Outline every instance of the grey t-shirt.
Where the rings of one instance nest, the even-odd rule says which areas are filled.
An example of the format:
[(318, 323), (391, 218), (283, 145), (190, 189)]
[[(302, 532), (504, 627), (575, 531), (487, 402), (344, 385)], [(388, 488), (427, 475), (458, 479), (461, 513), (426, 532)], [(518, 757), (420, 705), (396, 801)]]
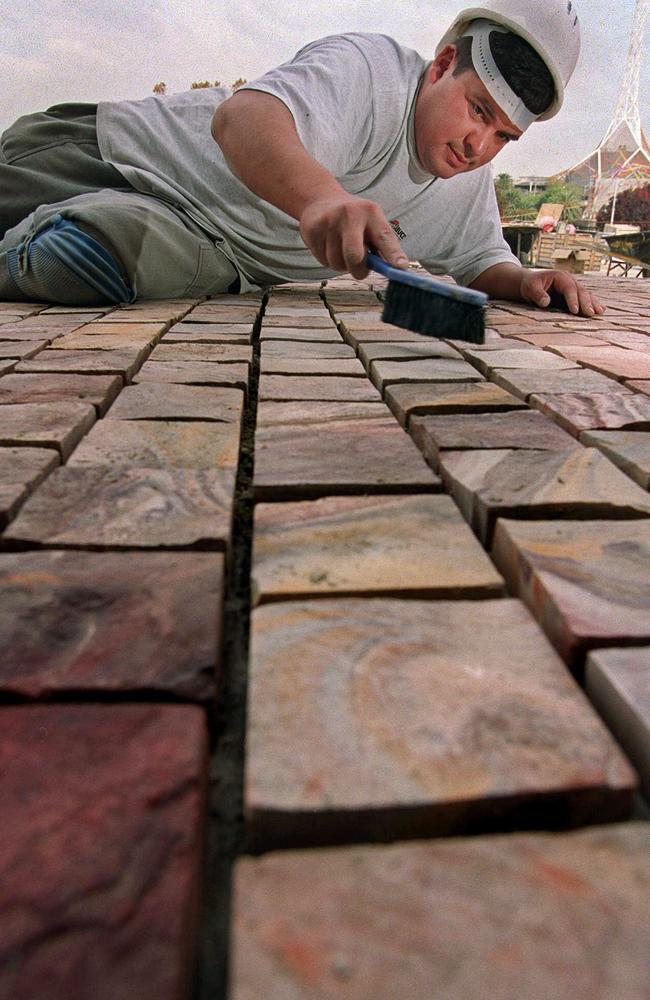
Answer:
[[(306, 150), (334, 174), (346, 190), (378, 202), (398, 234), (406, 254), (435, 274), (448, 274), (467, 284), (485, 269), (503, 261), (518, 263), (503, 239), (489, 166), (442, 181), (425, 172), (417, 159), (413, 137), (413, 111), (420, 79), (427, 65), (420, 55), (379, 34), (351, 34), (325, 37), (302, 48), (292, 60), (267, 73), (244, 88), (272, 94), (288, 106)], [(163, 198), (182, 209), (218, 241), (243, 277), (242, 288), (285, 281), (328, 278), (335, 273), (319, 264), (301, 240), (298, 221), (256, 196), (232, 174), (209, 129), (216, 106), (230, 95), (228, 88), (209, 88), (168, 96), (154, 96), (138, 101), (100, 103), (97, 120), (99, 145), (103, 158), (114, 165), (137, 190)]]

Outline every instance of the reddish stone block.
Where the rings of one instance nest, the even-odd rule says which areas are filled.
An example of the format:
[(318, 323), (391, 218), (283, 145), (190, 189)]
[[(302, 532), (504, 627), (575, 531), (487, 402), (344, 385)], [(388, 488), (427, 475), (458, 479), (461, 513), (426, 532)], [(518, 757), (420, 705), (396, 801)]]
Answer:
[(290, 341), (294, 343), (343, 344), (343, 338), (335, 326), (324, 328), (308, 329), (291, 327), (276, 327), (262, 328), (260, 335), (260, 340), (263, 345), (284, 341)]
[(650, 395), (650, 380), (633, 380), (631, 381), (627, 381), (626, 384), (632, 390), (646, 395)]
[(135, 385), (149, 382), (231, 387), (237, 387), (247, 392), (249, 377), (249, 365), (245, 364), (196, 361), (163, 362), (147, 361), (133, 379)]
[(482, 381), (483, 377), (474, 367), (461, 359), (454, 360), (446, 358), (429, 358), (412, 361), (373, 361), (370, 366), (370, 377), (374, 385), (383, 393), (388, 386), (398, 383), (419, 382), (463, 382)]
[(573, 445), (572, 438), (542, 414), (531, 412), (515, 412), (502, 413), (441, 415), (429, 415), (412, 417), (409, 424), (410, 433), (427, 460), (436, 466), (440, 449), (480, 449), (503, 448), (519, 449), (564, 450)]
[(384, 360), (399, 361), (411, 361), (426, 358), (448, 358), (454, 360), (462, 360), (459, 352), (444, 342), (433, 339), (427, 340), (421, 337), (421, 342), (388, 343), (382, 342), (376, 342), (360, 343), (358, 349), (359, 357), (365, 366), (369, 367), (372, 361)]
[(55, 470), (28, 501), (5, 533), (4, 538), (52, 547), (143, 548), (225, 548), (230, 537), (235, 476), (232, 470), (199, 471), (186, 469), (138, 470), (93, 466), (86, 468), (65, 467)]
[(318, 359), (275, 357), (266, 357), (262, 355), (260, 370), (263, 375), (312, 376), (360, 378), (366, 379), (366, 373), (362, 364), (357, 358), (333, 359)]
[(91, 404), (97, 409), (98, 414), (102, 417), (122, 387), (122, 379), (115, 375), (100, 375), (58, 374), (50, 375), (44, 374), (29, 374), (7, 375), (0, 380), (0, 404), (41, 403), (77, 402)]
[(605, 374), (619, 380), (628, 379), (641, 379), (650, 378), (650, 356), (642, 352), (615, 347), (574, 348), (570, 347), (554, 349), (563, 356), (579, 362), (586, 367)]
[(251, 324), (229, 324), (195, 323), (188, 322), (174, 325), (163, 337), (163, 343), (186, 342), (217, 343), (243, 343), (247, 344), (251, 342), (253, 328)]
[(108, 420), (192, 420), (241, 423), (244, 396), (239, 388), (206, 387), (164, 383), (147, 382), (125, 387), (107, 415)]
[(376, 389), (367, 380), (347, 377), (262, 375), (259, 382), (259, 399), (263, 401), (267, 400), (284, 401), (288, 402), (306, 400), (352, 403), (365, 402), (379, 402), (381, 398)]
[(51, 349), (41, 351), (34, 359), (19, 362), (15, 367), (15, 372), (28, 374), (37, 372), (58, 373), (75, 373), (91, 375), (98, 374), (119, 374), (126, 380), (130, 379), (139, 368), (147, 349), (135, 347), (116, 350), (70, 350), (62, 351)]
[(430, 492), (439, 489), (439, 480), (427, 466), (411, 440), (392, 418), (378, 419), (307, 425), (259, 427), (256, 434), (254, 486), (257, 500), (294, 499), (310, 499), (328, 494), (389, 493)]
[(137, 420), (133, 421), (100, 421), (76, 448), (68, 463), (68, 467), (105, 466), (146, 469), (236, 469), (238, 460), (240, 429), (238, 424), (194, 421)]
[(35, 403), (0, 405), (0, 446), (10, 446), (21, 445), (35, 447), (47, 447), (56, 449), (65, 460), (82, 437), (92, 426), (96, 418), (94, 408), (84, 403), (70, 402), (59, 402), (55, 404)]
[(259, 607), (253, 612), (245, 793), (245, 809), (251, 849), (441, 836), (470, 831), (584, 824), (628, 816), (636, 778), (615, 743), (524, 606), (517, 600), (437, 601), (337, 598), (325, 601), (283, 602)]
[(619, 824), (568, 834), (516, 834), (386, 846), (286, 852), (239, 860), (236, 869), (230, 1000), (312, 1000), (382, 1000), (438, 998), (446, 1000), (543, 1000), (593, 1000), (597, 997), (645, 1000), (650, 973), (646, 931), (650, 920), (647, 885), (650, 874), (650, 824)]
[(285, 425), (292, 426), (314, 424), (325, 424), (373, 419), (386, 419), (388, 415), (387, 407), (381, 401), (353, 403), (318, 401), (307, 400), (290, 402), (260, 401), (257, 411), (257, 427)]
[(20, 359), (24, 358), (27, 359), (36, 355), (50, 343), (46, 340), (34, 340), (4, 341), (0, 340), (0, 360)]
[(565, 660), (579, 671), (586, 650), (597, 647), (650, 642), (650, 619), (647, 612), (650, 601), (650, 521), (517, 521), (501, 519), (497, 525), (493, 555), (511, 590), (525, 600)]
[(335, 342), (305, 342), (285, 339), (279, 340), (263, 340), (261, 348), (261, 362), (272, 359), (355, 359), (356, 355), (353, 349), (342, 342), (340, 338)]
[(484, 351), (464, 348), (463, 355), (479, 370), (486, 376), (495, 368), (507, 370), (512, 369), (531, 370), (535, 372), (542, 371), (554, 371), (574, 369), (578, 369), (578, 365), (574, 362), (546, 351), (538, 351), (512, 348), (504, 350)]
[(218, 362), (223, 364), (232, 363), (249, 363), (252, 359), (252, 348), (247, 346), (226, 344), (189, 343), (168, 343), (162, 342), (153, 351), (150, 356), (151, 363), (171, 361), (169, 362)]
[(444, 480), (465, 516), (485, 544), (489, 546), (496, 517), (541, 518), (545, 517), (634, 519), (650, 517), (650, 497), (596, 450), (576, 445), (573, 449), (565, 451), (520, 450), (446, 451), (440, 454), (440, 467)]
[(637, 394), (611, 393), (576, 393), (562, 394), (533, 394), (530, 398), (530, 405), (553, 417), (559, 424), (575, 436), (579, 436), (581, 431), (600, 428), (605, 429), (631, 429), (646, 430), (650, 429), (650, 400)]
[(386, 391), (386, 402), (403, 427), (408, 425), (411, 416), (430, 413), (452, 414), (457, 413), (482, 413), (526, 409), (526, 404), (500, 387), (488, 382), (466, 383), (403, 383), (389, 386)]
[(498, 368), (491, 371), (490, 379), (515, 395), (525, 400), (533, 394), (598, 393), (629, 392), (624, 386), (599, 372), (573, 369), (566, 371), (534, 371)]
[(197, 306), (183, 318), (185, 322), (230, 325), (235, 324), (248, 324), (251, 328), (259, 318), (259, 307), (223, 305), (213, 301), (209, 301)]
[(0, 447), (0, 529), (4, 527), (15, 515), (23, 502), (45, 478), (61, 461), (54, 449), (21, 447), (17, 448)]
[(615, 465), (646, 490), (650, 488), (650, 432), (632, 431), (600, 431), (581, 434), (581, 440), (585, 445), (599, 448)]
[(215, 698), (220, 667), (221, 616), (224, 560), (220, 553), (135, 552), (121, 553), (44, 551), (0, 554), (0, 689), (5, 695), (38, 698), (84, 693), (157, 696), (170, 695), (184, 700), (209, 701)]
[(50, 1000), (67, 997), (113, 1000), (118, 997), (136, 997), (140, 1000), (172, 1000), (189, 995), (199, 884), (207, 744), (203, 712), (195, 706), (135, 705), (56, 705), (2, 708), (2, 755), (5, 765), (0, 783), (3, 819), (2, 898), (3, 950), (8, 958), (0, 972), (0, 994), (4, 997)]

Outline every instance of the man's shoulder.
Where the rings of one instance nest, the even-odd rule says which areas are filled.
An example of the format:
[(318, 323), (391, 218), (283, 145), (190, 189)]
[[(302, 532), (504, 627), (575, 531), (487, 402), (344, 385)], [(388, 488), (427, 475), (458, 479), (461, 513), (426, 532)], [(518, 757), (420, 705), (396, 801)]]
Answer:
[(389, 35), (371, 32), (346, 32), (338, 34), (329, 35), (315, 40), (302, 47), (297, 54), (308, 53), (318, 49), (327, 49), (356, 50), (372, 61), (390, 59), (407, 64), (412, 63), (423, 63), (424, 59), (418, 52), (405, 46)]

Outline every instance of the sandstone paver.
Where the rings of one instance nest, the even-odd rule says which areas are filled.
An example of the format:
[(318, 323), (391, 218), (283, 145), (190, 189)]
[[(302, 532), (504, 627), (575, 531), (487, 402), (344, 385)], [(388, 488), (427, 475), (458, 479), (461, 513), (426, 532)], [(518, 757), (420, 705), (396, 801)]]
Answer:
[(565, 450), (573, 445), (572, 437), (539, 412), (515, 412), (480, 414), (445, 414), (417, 416), (411, 418), (409, 425), (410, 434), (429, 462), (436, 464), (440, 450), (486, 449), (497, 448), (552, 450)]
[(0, 341), (0, 360), (21, 359), (23, 358), (27, 359), (32, 357), (48, 346), (49, 341), (45, 340)]
[(5, 538), (47, 547), (100, 548), (226, 548), (230, 537), (235, 473), (231, 470), (131, 469), (91, 466), (56, 469), (25, 504), (5, 533)]
[(262, 327), (260, 334), (260, 340), (261, 344), (274, 343), (281, 341), (289, 341), (296, 343), (344, 344), (342, 336), (333, 324), (330, 328), (305, 329), (292, 327)]
[(78, 402), (59, 402), (55, 403), (39, 403), (7, 404), (0, 407), (0, 446), (26, 446), (55, 448), (65, 460), (82, 437), (92, 426), (96, 418), (95, 410), (90, 404)]
[[(164, 383), (145, 382), (141, 384), (125, 387), (106, 416), (111, 420), (193, 420), (241, 423), (244, 398), (242, 390), (238, 388), (211, 387)], [(2, 386), (0, 382), (0, 401)]]
[(57, 404), (62, 401), (92, 404), (102, 417), (122, 387), (122, 379), (117, 375), (40, 374), (12, 374), (4, 376), (0, 381), (0, 404), (41, 403)]
[(609, 341), (599, 339), (596, 334), (565, 331), (557, 329), (543, 333), (531, 332), (520, 332), (510, 333), (506, 336), (542, 348), (548, 346), (605, 346)]
[(314, 359), (265, 356), (263, 352), (261, 360), (260, 368), (261, 374), (294, 376), (298, 375), (311, 376), (366, 378), (366, 373), (362, 364), (357, 358), (331, 359)]
[(98, 422), (78, 446), (68, 462), (68, 467), (107, 466), (146, 469), (236, 469), (238, 460), (240, 431), (239, 424), (196, 421), (123, 420)]
[(491, 371), (490, 379), (507, 390), (523, 399), (527, 399), (533, 394), (596, 393), (629, 392), (624, 386), (603, 374), (593, 371), (574, 369), (566, 371), (533, 371), (497, 368)]
[(153, 350), (150, 356), (151, 362), (178, 362), (187, 361), (196, 362), (241, 363), (249, 363), (252, 359), (252, 348), (243, 345), (182, 343), (170, 344), (163, 342)]
[(363, 343), (359, 345), (358, 352), (360, 360), (368, 367), (372, 361), (380, 360), (405, 361), (417, 360), (423, 358), (447, 358), (457, 360), (462, 360), (459, 352), (445, 342), (432, 339), (421, 338), (421, 342), (391, 343), (377, 342)]
[(266, 340), (262, 342), (261, 351), (261, 358), (263, 362), (267, 359), (275, 358), (292, 359), (357, 359), (354, 350), (349, 346), (343, 343), (340, 338), (335, 342), (328, 343), (316, 342), (306, 342), (290, 340)]
[(370, 378), (377, 388), (383, 393), (389, 385), (412, 382), (463, 382), (482, 381), (483, 377), (472, 365), (461, 359), (437, 358), (425, 358), (420, 360), (406, 361), (372, 361), (370, 367)]
[(650, 380), (631, 380), (626, 382), (626, 385), (634, 391), (640, 393), (647, 395), (650, 395)]
[(595, 429), (627, 429), (650, 430), (650, 400), (639, 394), (589, 392), (583, 393), (578, 392), (562, 394), (534, 394), (529, 398), (530, 405), (553, 417), (560, 425), (576, 437), (581, 431)]
[(135, 347), (111, 350), (70, 350), (62, 351), (51, 349), (43, 350), (34, 359), (19, 362), (15, 367), (15, 372), (30, 374), (40, 372), (51, 373), (108, 374), (118, 374), (129, 380), (139, 368), (146, 353), (146, 348)]
[(579, 367), (576, 362), (569, 360), (547, 351), (540, 351), (521, 349), (511, 349), (491, 351), (483, 351), (464, 348), (463, 355), (480, 371), (486, 375), (494, 368), (531, 370), (535, 372), (544, 371), (570, 370)]
[(385, 419), (357, 420), (295, 426), (265, 426), (257, 429), (255, 444), (254, 490), (257, 500), (310, 499), (329, 494), (392, 493), (429, 492), (439, 490), (439, 480), (428, 467), (407, 435), (390, 416)]
[(583, 433), (580, 439), (586, 445), (599, 448), (609, 459), (636, 482), (645, 489), (650, 488), (650, 431), (600, 431)]
[(479, 451), (446, 451), (440, 454), (440, 466), (443, 478), (464, 514), (484, 543), (489, 545), (496, 517), (523, 517), (530, 519), (546, 517), (635, 519), (650, 517), (650, 497), (597, 450), (577, 445), (568, 451), (514, 450), (499, 449)]
[(178, 342), (225, 343), (251, 343), (253, 324), (225, 324), (203, 323), (180, 323), (173, 326), (162, 338), (165, 343)]
[(311, 424), (328, 424), (351, 420), (386, 419), (389, 414), (385, 405), (377, 396), (375, 402), (361, 402), (357, 403), (317, 401), (310, 400), (289, 402), (261, 401), (258, 406), (256, 424), (258, 428), (275, 425), (287, 425), (291, 426)]
[(526, 403), (490, 382), (462, 382), (460, 383), (403, 383), (389, 386), (386, 391), (386, 401), (402, 426), (408, 426), (411, 417), (418, 414), (452, 413), (484, 413), (526, 409)]
[(526, 601), (565, 660), (579, 670), (586, 649), (602, 646), (650, 642), (650, 521), (520, 521), (501, 519), (497, 525), (493, 555), (511, 590)]
[(314, 501), (256, 505), (252, 576), (255, 602), (312, 596), (379, 595), (437, 596), (443, 598), (493, 597), (503, 594), (503, 582), (449, 497), (424, 495), (406, 497), (328, 497)]
[(224, 557), (220, 553), (36, 551), (0, 554), (0, 691), (13, 696), (40, 698), (83, 692), (87, 697), (107, 694), (172, 695), (181, 699), (207, 702), (215, 697), (220, 666), (221, 610), (223, 595)]
[(424, 338), (421, 334), (388, 325), (381, 324), (381, 328), (348, 330), (341, 326), (341, 332), (346, 342), (357, 351), (363, 343), (422, 343)]
[(261, 375), (259, 382), (259, 400), (293, 401), (310, 400), (350, 403), (359, 402), (376, 402), (381, 400), (376, 389), (369, 381), (350, 377)]
[(557, 347), (556, 351), (564, 356), (576, 361), (588, 368), (598, 371), (617, 379), (639, 379), (650, 378), (650, 357), (647, 353), (618, 347), (597, 347), (591, 348), (575, 347)]
[(253, 849), (417, 837), (545, 824), (549, 826), (602, 821), (628, 816), (635, 777), (605, 727), (519, 600), (465, 601), (336, 600), (277, 603), (258, 608), (253, 612), (245, 797), (248, 832)]
[(296, 315), (293, 309), (286, 308), (272, 313), (265, 313), (262, 323), (262, 328), (271, 329), (275, 327), (285, 328), (316, 329), (327, 329), (334, 327), (334, 323), (327, 310), (323, 308), (319, 315)]
[(286, 852), (239, 860), (236, 871), (231, 1000), (284, 1000), (310, 997), (314, 1000), (392, 1000), (396, 998), (462, 1000), (477, 996), (484, 1000), (591, 1000), (609, 997), (644, 1000), (650, 973), (646, 931), (650, 918), (647, 889), (650, 851), (650, 829), (647, 823), (617, 824), (570, 834), (515, 834), (407, 844)]
[(227, 325), (238, 324), (248, 324), (252, 327), (257, 321), (259, 313), (259, 308), (248, 305), (244, 306), (239, 305), (235, 306), (231, 305), (227, 306), (212, 302), (206, 302), (194, 308), (189, 314), (184, 317), (184, 322), (189, 323), (196, 322)]
[(586, 669), (586, 686), (587, 692), (630, 759), (641, 778), (642, 788), (646, 797), (650, 800), (650, 647), (617, 648), (593, 651), (588, 655)]
[(205, 361), (155, 361), (147, 360), (132, 381), (136, 384), (150, 382), (213, 386), (234, 387), (247, 391), (249, 376), (249, 364), (209, 362)]
[(2, 709), (2, 755), (5, 764), (0, 781), (0, 796), (3, 805), (2, 910), (4, 960), (0, 974), (0, 994), (6, 997), (90, 997), (106, 1000), (129, 996), (144, 1000), (175, 1000), (189, 991), (201, 848), (207, 744), (203, 712), (196, 706), (152, 705), (81, 705), (8, 706)]
[(20, 506), (28, 496), (59, 463), (60, 459), (56, 452), (50, 448), (12, 447), (0, 447), (0, 529), (4, 527), (15, 515)]

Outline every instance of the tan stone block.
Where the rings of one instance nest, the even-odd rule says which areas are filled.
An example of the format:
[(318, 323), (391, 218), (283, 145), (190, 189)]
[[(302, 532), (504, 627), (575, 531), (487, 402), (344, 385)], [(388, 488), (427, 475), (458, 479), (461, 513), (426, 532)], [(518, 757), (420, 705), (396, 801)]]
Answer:
[(357, 358), (331, 359), (319, 359), (275, 357), (266, 357), (262, 355), (260, 370), (262, 374), (297, 376), (333, 376), (359, 378), (366, 379), (366, 373), (362, 364)]
[(181, 322), (173, 326), (164, 334), (163, 339), (165, 343), (184, 342), (229, 343), (251, 343), (253, 324), (224, 324)]
[(339, 338), (337, 342), (327, 343), (317, 343), (283, 340), (266, 340), (261, 343), (261, 357), (262, 361), (274, 358), (285, 358), (309, 360), (336, 359), (356, 359), (356, 355), (353, 349), (347, 345)]
[(632, 431), (598, 431), (582, 433), (579, 439), (586, 445), (598, 448), (619, 468), (646, 490), (650, 487), (650, 432)]
[(329, 497), (314, 501), (257, 505), (255, 512), (254, 545), (252, 574), (255, 603), (281, 599), (334, 595), (401, 595), (469, 598), (500, 596), (503, 592), (503, 582), (449, 497), (424, 495), (395, 497)]
[(407, 426), (411, 417), (418, 414), (492, 412), (526, 409), (526, 404), (500, 387), (488, 382), (466, 383), (403, 383), (389, 386), (386, 391), (386, 402), (403, 427)]
[(56, 404), (34, 403), (0, 405), (0, 446), (13, 446), (17, 445), (54, 448), (66, 459), (76, 445), (95, 422), (96, 416), (94, 408), (86, 403), (74, 402), (57, 402)]
[(565, 660), (579, 672), (586, 650), (599, 646), (650, 642), (650, 618), (647, 613), (650, 600), (650, 521), (517, 521), (502, 519), (497, 524), (493, 555), (511, 590), (525, 600)]
[(378, 402), (381, 398), (373, 385), (368, 380), (346, 377), (304, 376), (262, 375), (259, 381), (259, 400), (293, 401), (308, 400), (351, 402)]
[(252, 359), (252, 347), (242, 345), (191, 343), (168, 343), (163, 342), (154, 349), (150, 356), (151, 362), (215, 362), (223, 364), (233, 363), (248, 364)]
[(643, 352), (616, 347), (596, 347), (592, 348), (576, 347), (555, 348), (557, 353), (576, 361), (588, 368), (600, 372), (618, 380), (629, 379), (641, 379), (650, 378), (650, 356)]
[(455, 348), (442, 341), (421, 338), (422, 342), (388, 343), (379, 342), (361, 343), (358, 349), (359, 357), (365, 366), (369, 367), (371, 362), (380, 360), (399, 361), (407, 361), (418, 360), (422, 358), (446, 358), (458, 360), (462, 360), (461, 356)]
[(491, 351), (487, 352), (473, 349), (463, 349), (463, 355), (479, 370), (486, 376), (494, 369), (515, 369), (530, 370), (534, 372), (567, 370), (580, 368), (575, 362), (561, 358), (547, 351), (524, 350), (512, 349)]
[(109, 420), (192, 420), (241, 423), (244, 398), (242, 390), (238, 388), (207, 387), (165, 383), (145, 382), (141, 384), (125, 387), (107, 415)]
[(461, 382), (483, 381), (483, 376), (470, 364), (461, 359), (435, 358), (428, 358), (412, 361), (372, 361), (370, 367), (370, 377), (374, 385), (383, 393), (389, 385), (411, 382)]
[(490, 380), (523, 399), (527, 399), (533, 394), (599, 393), (630, 392), (622, 384), (598, 372), (579, 369), (560, 371), (541, 371), (506, 369), (497, 368), (490, 371)]
[(223, 423), (190, 421), (136, 420), (100, 421), (86, 436), (73, 453), (67, 467), (104, 466), (145, 469), (237, 469), (240, 425), (233, 423)]
[(261, 344), (272, 343), (279, 341), (285, 341), (327, 344), (325, 343), (343, 344), (343, 339), (336, 326), (329, 328), (308, 329), (285, 327), (276, 327), (262, 328), (260, 335)]
[(49, 345), (49, 341), (45, 340), (0, 341), (0, 361), (11, 359), (30, 358), (34, 356)]
[(226, 363), (199, 361), (162, 361), (147, 361), (137, 373), (133, 380), (136, 385), (148, 382), (212, 386), (235, 387), (247, 392), (249, 376), (249, 364)]
[(335, 598), (325, 601), (283, 602), (260, 607), (253, 611), (245, 789), (245, 808), (250, 846), (255, 850), (303, 845), (442, 836), (471, 831), (598, 822), (628, 816), (636, 780), (623, 755), (524, 606), (517, 600), (441, 601)]
[(94, 405), (101, 417), (120, 391), (122, 380), (119, 376), (109, 375), (43, 374), (12, 374), (4, 376), (0, 382), (0, 405), (23, 403), (56, 403), (60, 401), (75, 401)]
[(50, 448), (10, 447), (0, 447), (0, 528), (4, 528), (9, 521), (15, 516), (20, 506), (46, 477), (61, 462), (58, 453)]
[(96, 374), (119, 374), (126, 380), (131, 378), (139, 368), (148, 349), (135, 347), (116, 350), (70, 350), (62, 351), (51, 349), (41, 351), (34, 359), (19, 362), (14, 368), (17, 373), (34, 373), (39, 372), (71, 374), (76, 373), (89, 375)]
[(440, 450), (492, 449), (497, 448), (551, 450), (565, 450), (575, 444), (569, 435), (540, 413), (515, 411), (506, 413), (433, 415), (416, 416), (411, 418), (409, 429), (414, 440), (428, 461), (436, 467)]
[(600, 428), (605, 429), (625, 429), (650, 430), (650, 401), (640, 394), (603, 393), (533, 394), (530, 398), (530, 405), (553, 417), (557, 423), (575, 436), (579, 436), (581, 431)]
[(287, 425), (292, 426), (314, 424), (324, 424), (371, 419), (386, 419), (388, 412), (384, 403), (378, 400), (374, 402), (347, 403), (343, 402), (311, 401), (280, 402), (264, 400), (258, 404), (256, 427)]

